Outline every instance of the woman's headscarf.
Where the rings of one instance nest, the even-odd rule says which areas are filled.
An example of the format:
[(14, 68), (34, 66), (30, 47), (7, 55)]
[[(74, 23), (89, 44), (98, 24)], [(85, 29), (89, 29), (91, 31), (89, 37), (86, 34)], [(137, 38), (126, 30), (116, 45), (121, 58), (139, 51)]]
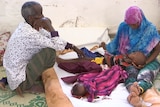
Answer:
[(142, 20), (142, 18), (141, 9), (136, 6), (133, 6), (131, 7), (126, 11), (125, 16), (125, 22), (128, 24), (138, 24), (136, 23), (140, 24)]

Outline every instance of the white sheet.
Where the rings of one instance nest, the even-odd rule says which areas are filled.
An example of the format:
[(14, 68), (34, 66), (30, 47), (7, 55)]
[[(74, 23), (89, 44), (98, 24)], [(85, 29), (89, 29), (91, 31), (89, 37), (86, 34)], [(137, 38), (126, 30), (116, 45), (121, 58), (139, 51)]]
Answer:
[[(73, 103), (74, 107), (119, 107), (132, 107), (127, 101), (127, 97), (129, 93), (128, 92), (125, 87), (123, 83), (119, 84), (114, 90), (111, 94), (110, 96), (106, 96), (107, 98), (103, 100), (101, 96), (99, 99), (93, 100), (95, 101), (91, 103), (86, 101), (88, 100), (86, 99), (79, 99), (72, 97), (70, 92), (73, 85), (69, 85), (65, 83), (61, 80), (61, 77), (69, 76), (70, 75), (75, 75), (70, 73), (69, 73), (59, 68), (56, 63), (54, 66), (54, 68), (57, 74), (61, 85), (64, 92), (68, 97), (71, 101)], [(67, 31), (69, 30), (63, 30), (61, 29), (59, 33), (62, 35), (59, 35), (65, 38), (66, 37), (70, 36), (70, 34), (74, 34), (73, 35), (78, 37), (79, 34), (79, 39), (80, 37), (82, 41), (82, 34), (83, 36), (83, 41), (77, 42), (76, 40), (77, 44), (75, 45), (79, 45), (81, 47), (85, 46), (86, 47), (94, 44), (94, 45), (96, 44), (98, 40), (102, 41), (106, 39), (96, 39), (101, 37), (105, 38), (109, 38), (109, 35), (108, 37), (104, 37), (104, 35), (107, 36), (107, 32), (106, 29), (87, 29), (73, 30), (69, 29), (70, 32)], [(71, 52), (64, 55), (60, 55), (61, 58), (68, 59), (73, 58), (77, 58), (77, 54), (75, 52)], [(97, 34), (93, 39), (86, 42), (82, 42), (85, 41), (85, 40), (90, 38), (86, 37), (86, 35), (87, 34), (94, 36), (91, 34)], [(78, 39), (74, 38), (74, 40), (71, 36), (72, 40), (69, 41), (71, 42)], [(108, 42), (111, 40), (109, 39), (105, 40)], [(101, 50), (97, 50), (100, 51), (103, 53)], [(96, 32), (98, 33), (94, 33), (94, 31)], [(88, 33), (84, 33), (86, 32), (88, 32)], [(82, 32), (83, 30), (83, 33), (81, 33)], [(69, 33), (65, 33), (66, 32), (67, 32)], [(85, 36), (83, 35), (84, 34), (85, 34)], [(78, 32), (79, 30), (80, 32)], [(99, 33), (99, 37), (98, 35)], [(75, 34), (77, 35), (74, 35)]]

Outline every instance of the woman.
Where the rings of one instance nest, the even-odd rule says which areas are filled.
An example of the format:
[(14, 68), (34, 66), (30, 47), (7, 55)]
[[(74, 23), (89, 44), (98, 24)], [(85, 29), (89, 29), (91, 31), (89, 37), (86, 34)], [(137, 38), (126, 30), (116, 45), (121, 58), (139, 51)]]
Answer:
[(141, 101), (140, 100), (139, 95), (142, 94), (148, 89), (152, 87), (152, 84), (155, 77), (160, 68), (160, 64), (159, 63), (156, 59), (160, 51), (160, 37), (157, 31), (155, 26), (145, 18), (144, 14), (140, 8), (136, 6), (131, 6), (126, 12), (125, 16), (125, 20), (119, 26), (118, 31), (115, 37), (109, 44), (105, 45), (104, 42), (99, 45), (106, 49), (109, 53), (116, 55), (121, 54), (128, 54), (135, 51), (139, 51), (143, 52), (146, 56), (147, 57), (146, 64), (144, 65), (139, 65), (136, 67), (140, 69), (138, 74), (137, 78), (131, 78), (127, 79), (126, 84), (126, 86), (130, 94), (128, 97), (128, 99), (129, 103), (133, 105), (135, 107), (141, 107), (142, 105), (141, 103), (137, 103)]

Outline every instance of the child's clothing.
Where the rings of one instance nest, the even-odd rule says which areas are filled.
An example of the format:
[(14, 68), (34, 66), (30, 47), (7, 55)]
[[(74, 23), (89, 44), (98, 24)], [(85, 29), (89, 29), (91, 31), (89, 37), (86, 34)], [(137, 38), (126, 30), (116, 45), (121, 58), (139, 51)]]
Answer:
[(88, 73), (81, 75), (78, 77), (77, 81), (83, 83), (86, 89), (89, 94), (88, 94), (87, 98), (89, 102), (92, 102), (95, 97), (98, 96), (104, 96), (108, 95), (109, 96), (115, 87), (121, 82), (122, 82), (128, 77), (126, 71), (123, 70), (120, 66), (116, 65), (114, 66), (110, 69), (104, 70), (102, 72)]
[(118, 55), (110, 56), (112, 55), (107, 55), (107, 59), (104, 60), (108, 61), (106, 62), (110, 64), (110, 66), (117, 65), (119, 65), (123, 68), (127, 67), (132, 65), (132, 64), (125, 61), (124, 59), (128, 58), (127, 57), (126, 55)]
[(92, 60), (91, 61), (91, 62), (95, 62), (97, 64), (103, 64), (104, 61), (104, 57), (97, 57)]
[(103, 57), (103, 55), (102, 55), (98, 52), (92, 52), (86, 48), (85, 47), (81, 48), (81, 49), (85, 55), (85, 57), (93, 58), (98, 57)]

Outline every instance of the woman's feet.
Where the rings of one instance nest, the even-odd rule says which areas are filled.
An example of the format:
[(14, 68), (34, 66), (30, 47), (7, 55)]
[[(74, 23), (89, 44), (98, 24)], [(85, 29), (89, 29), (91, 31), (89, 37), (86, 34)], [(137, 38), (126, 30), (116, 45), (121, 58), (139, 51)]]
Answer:
[(131, 92), (129, 96), (127, 98), (128, 102), (135, 107), (142, 107), (142, 101), (140, 97), (141, 96), (138, 96), (135, 92)]
[(130, 93), (133, 92), (137, 95), (141, 95), (140, 94), (141, 91), (139, 86), (137, 82), (134, 82), (129, 88), (129, 90), (128, 90)]

